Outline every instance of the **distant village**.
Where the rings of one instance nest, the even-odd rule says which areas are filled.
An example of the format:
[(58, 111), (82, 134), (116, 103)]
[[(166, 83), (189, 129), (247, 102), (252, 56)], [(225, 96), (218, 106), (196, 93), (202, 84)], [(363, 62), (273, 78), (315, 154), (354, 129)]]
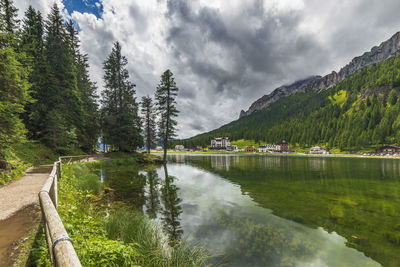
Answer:
[[(217, 137), (212, 139), (211, 140), (210, 145), (208, 149), (203, 149), (199, 146), (195, 146), (186, 148), (182, 145), (176, 145), (173, 151), (180, 152), (212, 151), (242, 152), (261, 153), (295, 153), (293, 149), (292, 151), (288, 142), (284, 141), (274, 144), (260, 145), (257, 150), (256, 146), (250, 145), (240, 149), (237, 145), (232, 145), (229, 137)], [(362, 153), (354, 152), (364, 156), (400, 156), (400, 146), (388, 145), (384, 145), (376, 149), (376, 152), (372, 153)], [(331, 154), (329, 150), (320, 146), (315, 146), (310, 148), (308, 154), (323, 155), (327, 155)], [(157, 147), (156, 151), (157, 150), (162, 150), (162, 147)]]
[[(229, 137), (217, 137), (212, 139), (209, 148), (208, 146), (208, 151), (218, 151), (237, 152), (270, 153), (294, 153), (294, 151), (290, 149), (289, 143), (284, 141), (274, 144), (260, 145), (257, 150), (255, 146), (251, 145), (244, 147), (246, 148), (239, 149), (237, 145), (231, 145), (231, 141), (230, 141)], [(174, 150), (178, 152), (193, 152), (202, 150), (200, 146), (195, 146), (190, 148), (186, 148), (182, 145), (176, 145)], [(318, 146), (310, 148), (310, 154), (329, 154), (328, 150)]]

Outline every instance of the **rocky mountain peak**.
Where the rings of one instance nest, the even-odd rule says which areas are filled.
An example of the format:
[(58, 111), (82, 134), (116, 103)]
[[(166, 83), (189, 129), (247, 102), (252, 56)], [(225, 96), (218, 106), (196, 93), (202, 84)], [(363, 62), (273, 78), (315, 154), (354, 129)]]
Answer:
[(325, 76), (313, 76), (303, 80), (297, 81), (290, 85), (278, 87), (269, 94), (263, 96), (251, 104), (250, 108), (246, 111), (242, 110), (240, 113), (240, 118), (247, 116), (254, 112), (265, 108), (279, 99), (284, 96), (288, 96), (296, 93), (303, 92), (307, 90), (312, 90), (319, 91), (327, 89), (337, 84), (347, 77), (371, 65), (385, 60), (394, 56), (400, 55), (400, 32), (398, 32), (389, 39), (383, 42), (378, 46), (374, 46), (369, 52), (365, 52), (363, 55), (353, 58), (352, 61), (342, 68), (337, 72), (333, 71), (329, 74)]

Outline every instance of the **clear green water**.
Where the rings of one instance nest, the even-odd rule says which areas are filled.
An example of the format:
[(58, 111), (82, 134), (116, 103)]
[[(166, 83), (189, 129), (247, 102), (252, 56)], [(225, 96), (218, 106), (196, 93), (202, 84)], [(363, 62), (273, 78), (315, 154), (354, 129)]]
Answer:
[(227, 266), (400, 266), (400, 161), (392, 159), (366, 159), (266, 156), (202, 155), (181, 155), (170, 155), (168, 166), (145, 171), (123, 166), (103, 169), (102, 176), (106, 183), (117, 190), (119, 196), (161, 223), (170, 240), (183, 239), (206, 247), (212, 256), (211, 262)]

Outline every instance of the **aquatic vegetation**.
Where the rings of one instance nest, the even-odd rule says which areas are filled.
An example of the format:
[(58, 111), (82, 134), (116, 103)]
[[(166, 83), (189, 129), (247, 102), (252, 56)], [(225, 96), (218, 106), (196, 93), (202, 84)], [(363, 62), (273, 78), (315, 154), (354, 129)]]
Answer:
[(198, 230), (196, 234), (197, 237), (209, 235), (210, 234), (205, 232), (212, 232), (216, 235), (225, 231), (229, 231), (232, 236), (230, 240), (230, 245), (225, 250), (225, 255), (217, 256), (212, 261), (219, 262), (227, 261), (228, 266), (233, 263), (236, 266), (294, 266), (299, 262), (307, 261), (310, 257), (310, 255), (314, 255), (318, 252), (317, 247), (318, 245), (307, 240), (304, 240), (294, 234), (289, 227), (282, 225), (278, 225), (257, 223), (245, 218), (233, 218), (231, 214), (222, 211), (213, 216), (209, 223)]

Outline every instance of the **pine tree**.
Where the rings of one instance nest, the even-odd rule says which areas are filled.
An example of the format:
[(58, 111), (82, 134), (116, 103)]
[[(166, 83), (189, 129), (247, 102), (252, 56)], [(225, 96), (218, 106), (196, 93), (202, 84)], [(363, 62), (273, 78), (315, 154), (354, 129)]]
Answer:
[[(46, 21), (45, 56), (47, 66), (45, 83), (43, 86), (43, 92), (42, 97), (47, 100), (42, 103), (40, 118), (40, 123), (41, 127), (40, 136), (43, 141), (52, 148), (58, 148), (63, 150), (77, 144), (77, 129), (76, 125), (79, 125), (82, 120), (82, 105), (78, 88), (77, 89), (76, 68), (74, 62), (74, 54), (68, 42), (67, 34), (58, 8), (55, 3), (50, 12)], [(56, 123), (51, 123), (56, 118), (60, 118), (62, 122)], [(66, 132), (62, 136), (58, 135), (61, 129)]]
[(131, 152), (143, 144), (143, 139), (140, 134), (141, 130), (141, 122), (138, 113), (138, 106), (136, 102), (134, 84), (129, 81), (129, 73), (126, 67), (128, 63), (126, 57), (121, 55), (121, 45), (117, 41), (113, 47), (111, 52), (103, 64), (105, 88), (102, 93), (102, 119), (103, 117), (102, 127), (103, 135), (106, 143), (111, 145), (121, 151)]
[(160, 114), (159, 127), (159, 135), (163, 144), (164, 152), (163, 160), (166, 162), (167, 151), (169, 139), (173, 138), (176, 134), (176, 129), (177, 121), (173, 118), (178, 115), (179, 112), (176, 107), (176, 98), (178, 90), (172, 72), (168, 69), (162, 74), (160, 83), (157, 88), (155, 96), (157, 103), (157, 107)]
[(30, 100), (29, 93), (28, 95), (29, 84), (27, 81), (27, 72), (17, 60), (17, 55), (12, 48), (1, 48), (0, 51), (0, 108), (0, 151), (6, 148), (13, 143), (20, 142), (25, 139), (25, 128), (19, 115), (24, 111), (23, 107), (26, 102)]
[(82, 101), (83, 109), (83, 119), (79, 129), (78, 135), (78, 139), (81, 147), (84, 151), (90, 152), (94, 151), (96, 145), (97, 145), (99, 133), (99, 121), (98, 116), (99, 116), (97, 100), (98, 96), (96, 93), (97, 87), (95, 83), (90, 80), (88, 69), (89, 67), (87, 55), (82, 55), (78, 54), (76, 65), (77, 69), (77, 85), (81, 95), (80, 96)]
[(3, 22), (5, 26), (5, 30), (10, 33), (14, 34), (18, 29), (19, 24), (18, 15), (18, 10), (14, 5), (12, 0), (0, 0), (0, 4), (2, 16), (3, 18)]
[(390, 105), (394, 106), (396, 103), (398, 98), (396, 90), (392, 89), (390, 92), (389, 96), (388, 97), (388, 101), (390, 104)]
[(36, 101), (33, 103), (29, 103), (25, 105), (25, 111), (23, 115), (24, 122), (28, 130), (28, 137), (32, 139), (38, 139), (41, 130), (40, 121), (40, 116), (45, 116), (41, 114), (42, 106), (44, 106), (46, 99), (43, 95), (44, 86), (46, 78), (46, 68), (47, 68), (44, 56), (44, 42), (43, 37), (44, 31), (43, 20), (41, 14), (30, 6), (25, 13), (25, 17), (23, 21), (21, 36), (21, 41), (18, 49), (26, 54), (26, 60), (22, 62), (25, 67), (31, 69), (29, 76), (29, 81), (32, 86), (30, 90), (32, 98)]
[(150, 149), (155, 145), (156, 133), (156, 120), (155, 122), (156, 116), (155, 111), (153, 106), (152, 99), (148, 96), (144, 96), (143, 98), (142, 96), (141, 109), (141, 113), (143, 118), (144, 124), (144, 129), (145, 142), (148, 154), (149, 152), (150, 154)]
[(14, 143), (23, 141), (25, 138), (25, 128), (19, 115), (24, 111), (23, 106), (30, 100), (29, 93), (29, 89), (30, 85), (27, 80), (28, 72), (19, 61), (19, 59), (23, 59), (23, 55), (17, 53), (13, 47), (8, 41), (10, 36), (16, 29), (16, 25), (7, 23), (7, 19), (14, 18), (10, 16), (7, 10), (14, 10), (10, 1), (0, 1), (0, 41), (1, 39), (0, 48), (0, 155), (4, 157), (4, 150)]
[(74, 27), (72, 20), (65, 24), (70, 48), (73, 52), (76, 71), (77, 85), (82, 103), (82, 119), (77, 125), (77, 136), (79, 145), (84, 151), (91, 152), (94, 150), (99, 134), (98, 111), (98, 106), (96, 100), (98, 97), (96, 93), (97, 88), (95, 83), (90, 80), (89, 73), (88, 55), (86, 54), (82, 55), (79, 49), (80, 45), (77, 31)]
[(72, 20), (69, 20), (65, 25), (66, 30), (70, 47), (72, 50), (74, 54), (74, 60), (76, 63), (77, 59), (77, 58), (80, 54), (79, 49), (80, 45), (79, 42), (78, 33), (75, 28)]

